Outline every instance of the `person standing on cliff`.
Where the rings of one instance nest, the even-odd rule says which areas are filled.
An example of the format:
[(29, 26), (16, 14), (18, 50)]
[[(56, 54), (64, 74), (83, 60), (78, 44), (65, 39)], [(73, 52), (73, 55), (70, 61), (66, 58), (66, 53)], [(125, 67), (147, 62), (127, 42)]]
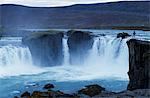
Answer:
[(136, 34), (135, 30), (133, 33), (133, 36), (137, 35)]

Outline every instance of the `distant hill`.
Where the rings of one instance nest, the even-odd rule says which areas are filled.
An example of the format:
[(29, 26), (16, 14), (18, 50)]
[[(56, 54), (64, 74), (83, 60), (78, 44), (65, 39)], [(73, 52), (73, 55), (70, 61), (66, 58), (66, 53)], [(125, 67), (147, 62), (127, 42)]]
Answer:
[(98, 4), (79, 4), (70, 6), (62, 7), (30, 7), (18, 5), (14, 5), (8, 4), (0, 5), (1, 27), (1, 28), (10, 29), (34, 29), (38, 28), (42, 29), (51, 28), (91, 28), (93, 29), (98, 28), (98, 29), (102, 28), (123, 27), (149, 27), (150, 25), (150, 1), (123, 1), (121, 2), (102, 3)]

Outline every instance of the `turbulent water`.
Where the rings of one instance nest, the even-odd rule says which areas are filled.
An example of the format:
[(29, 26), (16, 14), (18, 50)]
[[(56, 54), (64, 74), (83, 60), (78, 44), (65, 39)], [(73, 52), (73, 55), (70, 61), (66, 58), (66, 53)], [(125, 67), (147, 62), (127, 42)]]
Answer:
[[(19, 75), (24, 74), (29, 74), (37, 72), (39, 70), (35, 67), (37, 66), (33, 66), (32, 61), (31, 53), (30, 52), (28, 48), (28, 47), (17, 46), (9, 44), (5, 46), (2, 46), (0, 49), (0, 77), (11, 76)], [(31, 70), (32, 69), (34, 70)]]
[[(57, 85), (60, 82), (68, 82), (77, 82), (78, 86), (82, 81), (106, 80), (119, 80), (128, 81), (128, 74), (127, 76), (128, 68), (128, 48), (126, 42), (129, 39), (124, 39), (116, 38), (116, 34), (110, 35), (109, 34), (105, 36), (98, 36), (94, 38), (94, 41), (92, 49), (90, 50), (86, 59), (83, 65), (70, 65), (69, 60), (69, 49), (67, 43), (67, 37), (63, 38), (64, 65), (60, 66), (57, 66), (45, 68), (43, 67), (38, 67), (32, 63), (32, 57), (29, 49), (21, 44), (21, 39), (13, 38), (2, 38), (0, 41), (0, 84), (1, 86), (0, 93), (4, 93), (0, 97), (3, 96), (7, 95), (7, 93), (14, 93), (14, 91), (20, 89), (15, 87), (17, 84), (20, 85), (26, 85), (26, 83), (30, 82), (47, 81), (45, 80), (54, 81)], [(110, 90), (115, 90), (117, 91), (125, 89), (127, 83), (121, 84), (121, 82), (114, 86), (115, 81), (107, 83), (108, 82), (98, 82), (102, 84), (100, 85), (105, 85)], [(142, 38), (143, 37), (138, 36), (138, 38)], [(112, 83), (111, 86), (107, 84)], [(117, 86), (117, 85), (121, 85), (122, 86)], [(10, 90), (9, 88), (10, 86), (11, 88)], [(25, 88), (21, 88), (21, 90), (23, 89)]]
[(69, 65), (69, 48), (67, 42), (68, 38), (63, 38), (63, 46), (64, 58), (64, 65)]
[[(96, 79), (102, 77), (121, 77), (127, 79), (128, 79), (128, 77), (126, 73), (128, 70), (128, 48), (126, 43), (127, 39), (122, 40), (115, 37), (107, 36), (102, 36), (98, 37), (95, 37), (92, 49), (90, 50), (87, 58), (83, 65), (78, 65), (76, 66), (70, 65), (69, 60), (69, 49), (67, 43), (67, 38), (63, 38), (63, 42), (64, 60), (64, 64), (61, 66), (46, 68), (39, 68), (35, 66), (37, 65), (33, 65), (32, 61), (32, 57), (30, 51), (27, 47), (18, 45), (8, 44), (6, 46), (2, 46), (0, 49), (1, 54), (0, 55), (0, 76), (11, 76), (27, 74), (32, 74), (38, 72), (45, 71), (49, 71), (55, 73), (55, 77), (51, 78), (54, 80), (62, 81), (71, 80), (81, 80)], [(61, 77), (62, 78), (57, 78), (57, 77)]]

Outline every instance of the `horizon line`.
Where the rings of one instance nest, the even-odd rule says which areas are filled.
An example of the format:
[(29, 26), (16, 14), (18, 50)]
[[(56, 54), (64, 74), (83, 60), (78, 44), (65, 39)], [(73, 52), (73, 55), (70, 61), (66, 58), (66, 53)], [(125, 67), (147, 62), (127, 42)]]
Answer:
[(88, 3), (78, 3), (70, 4), (55, 6), (41, 6), (43, 5), (39, 6), (36, 6), (28, 4), (14, 3), (0, 3), (0, 7), (2, 5), (14, 5), (28, 7), (43, 7), (48, 8), (49, 7), (53, 8), (57, 7), (55, 8), (60, 7), (67, 7), (77, 5), (86, 5), (99, 4), (113, 3), (126, 2), (150, 2), (150, 0), (130, 0), (122, 1), (124, 0), (119, 0), (117, 1), (112, 1), (106, 2), (102, 2)]

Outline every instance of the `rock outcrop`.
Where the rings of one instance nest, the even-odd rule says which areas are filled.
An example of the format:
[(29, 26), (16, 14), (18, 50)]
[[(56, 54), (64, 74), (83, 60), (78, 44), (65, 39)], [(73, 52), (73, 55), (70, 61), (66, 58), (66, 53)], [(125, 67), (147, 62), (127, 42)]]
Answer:
[(20, 97), (22, 98), (26, 97), (29, 98), (30, 97), (30, 93), (27, 91), (23, 93)]
[[(56, 90), (46, 89), (48, 90), (40, 91), (34, 91), (31, 93), (30, 93), (27, 91), (20, 95), (21, 98), (80, 98), (75, 94), (67, 94), (61, 91), (57, 90)], [(48, 86), (48, 88), (54, 88), (54, 85), (52, 84), (47, 84), (42, 88), (45, 88), (45, 86)], [(18, 98), (17, 96), (14, 97)]]
[(128, 71), (129, 79), (130, 79), (129, 84), (127, 89), (129, 90), (142, 89), (150, 89), (150, 42), (146, 41), (136, 40), (137, 39), (132, 39), (127, 42), (129, 49), (129, 73)]
[(45, 32), (35, 33), (33, 34), (23, 38), (23, 44), (27, 45), (29, 48), (31, 52), (33, 60), (35, 65), (46, 66), (50, 66), (61, 65), (63, 62), (63, 49), (62, 51), (63, 47), (62, 42), (63, 34), (62, 32), (54, 31), (48, 31), (50, 32)]
[(105, 91), (100, 94), (93, 97), (91, 98), (149, 98), (150, 96), (150, 89), (139, 89), (131, 91), (128, 90), (116, 93), (115, 92)]
[(49, 83), (50, 84), (47, 84), (42, 88), (46, 89), (50, 89), (54, 88), (54, 85)]
[(78, 91), (79, 94), (84, 94), (89, 96), (92, 97), (96, 95), (99, 95), (102, 91), (106, 91), (104, 90), (106, 89), (96, 84), (92, 85), (84, 86), (86, 87)]
[(89, 85), (82, 89), (77, 92), (70, 94), (68, 94), (58, 90), (54, 91), (56, 90), (47, 89), (49, 90), (39, 91), (34, 91), (31, 93), (27, 91), (21, 94), (20, 97), (16, 96), (13, 98), (21, 98), (19, 97), (24, 98), (150, 98), (150, 89), (138, 89), (131, 91), (127, 90), (120, 92), (113, 92), (105, 90), (106, 89), (100, 86), (101, 85), (94, 84), (93, 85)]
[(67, 34), (69, 36), (68, 40), (68, 44), (70, 56), (70, 63), (74, 65), (79, 64), (83, 64), (85, 59), (86, 58), (89, 51), (92, 47), (93, 43), (93, 37), (89, 34), (92, 32), (87, 32), (83, 31), (85, 32), (81, 31), (77, 31), (71, 30), (72, 31), (68, 31)]
[(129, 37), (130, 36), (132, 36), (127, 33), (123, 32), (124, 33), (119, 33), (117, 34), (117, 38), (122, 38), (123, 39)]

